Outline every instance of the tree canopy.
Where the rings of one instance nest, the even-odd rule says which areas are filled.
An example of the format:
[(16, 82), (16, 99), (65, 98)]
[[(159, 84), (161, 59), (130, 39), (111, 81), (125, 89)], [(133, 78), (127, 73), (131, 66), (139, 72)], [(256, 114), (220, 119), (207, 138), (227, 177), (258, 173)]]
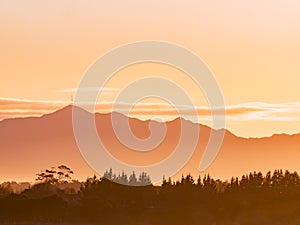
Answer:
[[(171, 225), (192, 225), (196, 224), (213, 225), (237, 224), (278, 225), (284, 224), (297, 225), (300, 220), (300, 176), (295, 172), (277, 170), (269, 172), (264, 175), (260, 172), (253, 172), (245, 175), (240, 178), (233, 177), (228, 181), (215, 180), (210, 175), (194, 178), (190, 174), (183, 176), (180, 180), (164, 179), (160, 186), (151, 185), (149, 176), (145, 173), (137, 174), (133, 173), (128, 176), (125, 172), (117, 175), (110, 169), (101, 177), (94, 176), (81, 183), (81, 187), (75, 191), (70, 191), (62, 186), (74, 183), (70, 178), (71, 170), (64, 165), (42, 172), (50, 176), (38, 175), (38, 183), (19, 194), (12, 193), (11, 191), (0, 186), (0, 221), (4, 223), (9, 221), (25, 224), (23, 222), (55, 224), (61, 223), (72, 224), (143, 224), (158, 225), (162, 224)], [(140, 185), (129, 186), (125, 184), (135, 183)], [(149, 185), (139, 186), (143, 183)]]

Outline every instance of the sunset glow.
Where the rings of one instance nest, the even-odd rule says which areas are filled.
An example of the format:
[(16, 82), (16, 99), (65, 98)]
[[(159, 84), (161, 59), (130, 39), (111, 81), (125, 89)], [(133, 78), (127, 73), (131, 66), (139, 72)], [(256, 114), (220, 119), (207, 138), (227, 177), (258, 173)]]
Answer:
[[(125, 43), (143, 40), (163, 40), (176, 43), (190, 49), (208, 64), (221, 88), (227, 107), (228, 120), (227, 128), (235, 134), (246, 137), (253, 136), (268, 136), (274, 133), (293, 133), (300, 132), (299, 103), (300, 64), (298, 62), (300, 51), (300, 17), (299, 13), (300, 5), (299, 1), (252, 1), (247, 3), (234, 0), (228, 1), (189, 1), (185, 2), (177, 1), (145, 1), (129, 4), (124, 1), (111, 1), (107, 2), (91, 1), (88, 4), (84, 1), (59, 1), (42, 2), (30, 0), (25, 2), (19, 1), (1, 1), (0, 6), (0, 22), (1, 38), (0, 47), (1, 75), (0, 92), (1, 102), (0, 119), (19, 117), (37, 116), (53, 111), (69, 104), (72, 96), (83, 74), (93, 61), (111, 49)], [(189, 80), (184, 78), (184, 74), (166, 66), (149, 65), (134, 65), (116, 75), (106, 86), (104, 104), (98, 105), (99, 112), (106, 112), (110, 110), (112, 102), (118, 91), (136, 78), (145, 75), (163, 76), (181, 85), (189, 94), (199, 109), (199, 122), (209, 124), (209, 112), (207, 103), (200, 90), (193, 86)], [(136, 106), (132, 115), (142, 119), (151, 118), (155, 114), (169, 120), (175, 112), (164, 106), (154, 103), (151, 111), (143, 103)]]

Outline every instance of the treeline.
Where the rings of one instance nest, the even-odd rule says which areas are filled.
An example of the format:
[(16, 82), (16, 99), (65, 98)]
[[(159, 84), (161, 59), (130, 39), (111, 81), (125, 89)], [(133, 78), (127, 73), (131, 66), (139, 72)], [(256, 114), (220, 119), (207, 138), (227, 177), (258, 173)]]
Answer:
[(138, 186), (152, 185), (151, 184), (151, 180), (149, 175), (146, 174), (148, 173), (143, 172), (137, 177), (134, 171), (130, 174), (129, 179), (126, 173), (124, 173), (124, 171), (120, 174), (116, 175), (113, 171), (111, 167), (109, 171), (108, 170), (104, 173), (103, 177), (114, 182), (125, 185)]
[[(64, 175), (62, 180), (54, 182), (50, 180), (43, 180), (19, 194), (11, 194), (0, 189), (0, 224), (18, 223), (27, 224), (37, 223), (60, 224), (106, 224), (117, 225), (122, 224), (141, 225), (145, 224), (154, 225), (191, 225), (195, 224), (206, 225), (245, 224), (262, 225), (295, 225), (300, 223), (300, 177), (296, 172), (292, 173), (288, 171), (276, 170), (273, 173), (269, 172), (265, 175), (259, 172), (253, 172), (240, 178), (233, 178), (229, 181), (215, 180), (208, 175), (203, 177), (194, 178), (190, 175), (184, 176), (179, 180), (164, 179), (161, 186), (154, 186), (150, 184), (146, 186), (128, 186), (113, 182), (106, 176), (111, 176), (116, 179), (122, 178), (122, 174), (117, 176), (113, 174), (112, 170), (108, 170), (103, 177), (95, 177), (89, 178), (81, 184), (79, 191), (72, 190), (72, 180), (66, 181)], [(61, 185), (69, 185), (68, 188), (62, 188)], [(149, 178), (145, 173), (143, 177)], [(137, 183), (139, 178), (135, 178)]]

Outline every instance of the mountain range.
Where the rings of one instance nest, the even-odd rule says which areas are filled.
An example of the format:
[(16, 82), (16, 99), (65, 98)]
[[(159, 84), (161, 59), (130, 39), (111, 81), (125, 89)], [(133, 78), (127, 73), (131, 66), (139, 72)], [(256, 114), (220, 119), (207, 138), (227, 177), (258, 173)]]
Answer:
[[(72, 110), (73, 106), (69, 105), (55, 112), (38, 117), (7, 119), (0, 122), (0, 182), (12, 180), (21, 181), (34, 181), (36, 173), (47, 168), (64, 164), (72, 168), (77, 179), (82, 180), (96, 173), (84, 159), (78, 148), (74, 137), (72, 123)], [(294, 171), (300, 171), (300, 134), (289, 135), (285, 134), (275, 134), (271, 137), (255, 138), (245, 138), (239, 137), (226, 130), (223, 143), (219, 153), (211, 165), (204, 173), (209, 173), (213, 178), (229, 179), (233, 176), (239, 176), (254, 171), (266, 172), (270, 170), (279, 169)], [(210, 135), (211, 128), (179, 118), (165, 123), (167, 130), (164, 139), (159, 146), (148, 152), (146, 158), (144, 152), (132, 151), (121, 143), (114, 133), (111, 121), (111, 113), (105, 114), (95, 113), (95, 120), (99, 136), (112, 155), (128, 163), (138, 165), (151, 164), (163, 159), (172, 153), (180, 137), (181, 123), (185, 123), (189, 129), (185, 132), (191, 132), (195, 126), (199, 126), (200, 131), (195, 152), (189, 161), (173, 178), (180, 178), (182, 174), (190, 173), (196, 178), (199, 174), (198, 168)], [(141, 139), (146, 138), (151, 134), (148, 127), (151, 120), (144, 121), (134, 118), (129, 118), (130, 126), (134, 134)], [(113, 112), (118, 121), (128, 119), (124, 114)], [(158, 122), (153, 122), (157, 130), (165, 124)]]

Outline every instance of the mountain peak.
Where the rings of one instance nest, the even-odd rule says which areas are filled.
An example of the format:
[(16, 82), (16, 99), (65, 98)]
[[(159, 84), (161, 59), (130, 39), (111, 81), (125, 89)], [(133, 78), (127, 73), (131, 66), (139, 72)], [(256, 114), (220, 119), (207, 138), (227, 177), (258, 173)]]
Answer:
[[(75, 106), (69, 105), (61, 109), (41, 117), (4, 120), (0, 122), (0, 153), (2, 156), (0, 160), (0, 176), (6, 179), (16, 179), (16, 177), (22, 177), (24, 179), (34, 180), (34, 176), (39, 170), (64, 163), (69, 166), (75, 171), (79, 179), (85, 179), (87, 175), (91, 175), (95, 173), (87, 164), (82, 157), (75, 140), (73, 132), (72, 121), (72, 111)], [(244, 174), (249, 171), (258, 170), (263, 172), (277, 168), (285, 168), (291, 170), (300, 170), (298, 159), (300, 155), (299, 151), (300, 147), (300, 135), (289, 135), (281, 134), (265, 138), (253, 139), (238, 138), (226, 130), (224, 141), (217, 157), (209, 169), (206, 171), (218, 178), (228, 178), (228, 176)], [(99, 136), (103, 142), (103, 144), (111, 149), (111, 154), (116, 158), (125, 160), (125, 163), (137, 165), (152, 164), (166, 158), (173, 152), (181, 138), (180, 122), (186, 123), (189, 127), (200, 126), (200, 130), (199, 139), (196, 146), (189, 146), (188, 142), (185, 148), (195, 147), (195, 152), (192, 158), (183, 169), (179, 171), (177, 175), (184, 173), (191, 173), (196, 176), (200, 175), (197, 169), (210, 137), (211, 128), (181, 118), (177, 118), (171, 121), (165, 123), (167, 130), (163, 142), (155, 149), (147, 152), (147, 158), (144, 152), (133, 151), (122, 144), (117, 138), (114, 132), (110, 118), (112, 114), (119, 120), (123, 120), (128, 118), (127, 116), (117, 112), (102, 114), (96, 113), (95, 120)], [(142, 121), (136, 118), (129, 118), (131, 128), (138, 138), (144, 139), (151, 135), (148, 124), (151, 120)], [(76, 107), (83, 112), (91, 114), (83, 109)], [(190, 138), (195, 135), (185, 135)], [(158, 125), (161, 123), (156, 121), (154, 123)], [(156, 126), (159, 130), (162, 126)], [(194, 129), (188, 129), (187, 133)], [(225, 169), (223, 165), (228, 165)]]

